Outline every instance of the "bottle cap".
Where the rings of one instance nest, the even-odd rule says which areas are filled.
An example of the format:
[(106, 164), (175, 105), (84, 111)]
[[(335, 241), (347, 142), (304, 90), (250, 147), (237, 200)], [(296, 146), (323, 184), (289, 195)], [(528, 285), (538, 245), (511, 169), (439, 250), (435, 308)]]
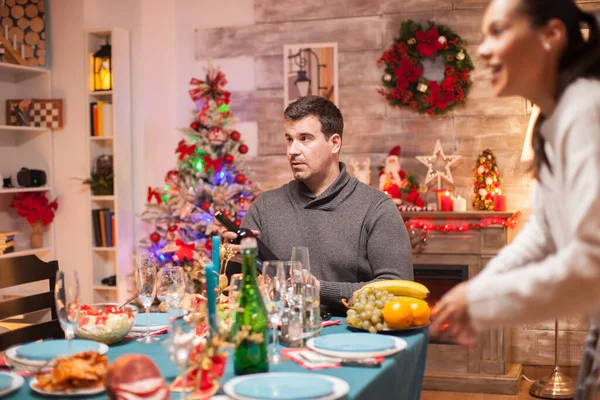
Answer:
[(257, 247), (257, 242), (255, 238), (251, 237), (249, 237), (242, 239), (241, 244), (241, 246), (242, 250), (251, 249), (256, 249)]

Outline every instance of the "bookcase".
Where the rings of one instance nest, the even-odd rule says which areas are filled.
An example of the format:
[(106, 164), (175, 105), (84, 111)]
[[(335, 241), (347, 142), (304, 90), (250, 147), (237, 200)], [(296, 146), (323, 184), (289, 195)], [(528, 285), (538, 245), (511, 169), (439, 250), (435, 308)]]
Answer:
[[(99, 157), (112, 158), (113, 172), (113, 192), (89, 193), (89, 227), (91, 247), (91, 271), (88, 275), (92, 281), (92, 302), (118, 302), (126, 299), (133, 281), (131, 276), (134, 250), (133, 235), (132, 161), (130, 55), (130, 36), (127, 30), (119, 28), (108, 30), (86, 32), (86, 71), (89, 78), (85, 93), (88, 143), (87, 149), (88, 161), (91, 174)], [(103, 91), (94, 91), (93, 76), (93, 55), (107, 42), (111, 47), (111, 67), (112, 89)], [(112, 276), (116, 276), (116, 286), (103, 284), (102, 280)]]
[[(55, 257), (54, 244), (54, 222), (44, 229), (43, 238), (43, 244), (41, 248), (31, 248), (30, 240), (31, 234), (31, 227), (25, 219), (17, 215), (16, 210), (10, 207), (14, 195), (23, 192), (45, 192), (49, 200), (53, 200), (56, 196), (53, 190), (54, 171), (53, 166), (53, 129), (27, 126), (9, 126), (5, 114), (6, 100), (12, 100), (29, 98), (34, 99), (49, 99), (51, 95), (51, 73), (49, 69), (24, 66), (0, 62), (0, 175), (4, 178), (11, 177), (13, 188), (4, 188), (0, 179), (0, 231), (19, 231), (14, 240), (14, 250), (0, 255), (0, 259), (24, 256), (34, 254), (43, 259), (49, 260)], [(32, 187), (26, 188), (18, 187), (17, 180), (17, 172), (23, 167), (43, 170), (47, 177), (47, 183), (41, 187)]]

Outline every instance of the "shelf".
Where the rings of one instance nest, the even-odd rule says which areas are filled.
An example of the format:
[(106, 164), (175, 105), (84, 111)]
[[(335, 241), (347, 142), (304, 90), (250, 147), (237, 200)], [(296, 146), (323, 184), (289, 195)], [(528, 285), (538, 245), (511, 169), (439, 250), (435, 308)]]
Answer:
[(93, 247), (94, 252), (95, 251), (104, 252), (115, 252), (117, 248), (115, 247)]
[(17, 83), (30, 78), (42, 75), (49, 74), (51, 70), (43, 68), (24, 66), (2, 62), (0, 62), (0, 82), (10, 82)]
[(110, 91), (103, 91), (91, 92), (88, 94), (92, 97), (97, 97), (110, 96), (113, 94), (112, 90)]
[(109, 195), (105, 196), (91, 196), (91, 201), (114, 201), (115, 198), (114, 195)]
[(3, 259), (19, 257), (24, 256), (41, 253), (51, 251), (53, 247), (42, 247), (44, 248), (30, 249), (22, 249), (16, 248), (13, 252), (5, 254), (0, 254), (0, 259)]
[(7, 188), (0, 188), (0, 194), (20, 193), (23, 192), (40, 192), (47, 191), (51, 190), (51, 188), (47, 186), (44, 186), (40, 187), (31, 187), (27, 188), (23, 187)]
[(36, 127), (18, 126), (0, 125), (0, 132), (5, 133), (44, 133), (49, 131), (49, 129), (48, 128)]
[(93, 285), (93, 289), (96, 290), (112, 291), (116, 291), (117, 289), (118, 288), (114, 286), (100, 285)]
[(111, 140), (115, 137), (111, 136), (90, 136), (90, 140), (94, 141)]

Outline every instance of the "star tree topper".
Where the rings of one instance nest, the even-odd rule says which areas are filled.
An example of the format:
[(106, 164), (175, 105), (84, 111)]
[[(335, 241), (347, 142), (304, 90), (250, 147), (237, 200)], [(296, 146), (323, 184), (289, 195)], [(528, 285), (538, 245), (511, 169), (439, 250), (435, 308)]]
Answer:
[[(452, 183), (454, 183), (450, 167), (463, 156), (457, 155), (446, 156), (441, 145), (439, 140), (437, 140), (432, 156), (416, 156), (417, 160), (428, 167), (425, 183), (426, 184), (437, 178), (437, 183), (438, 189), (441, 189), (441, 180), (442, 178)], [(435, 164), (439, 156), (444, 164), (443, 169), (437, 169)]]

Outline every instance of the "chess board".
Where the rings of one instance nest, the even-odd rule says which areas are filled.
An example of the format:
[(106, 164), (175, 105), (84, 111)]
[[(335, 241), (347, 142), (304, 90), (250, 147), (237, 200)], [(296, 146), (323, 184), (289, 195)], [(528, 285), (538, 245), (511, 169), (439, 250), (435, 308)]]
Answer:
[[(30, 122), (29, 126), (34, 127), (41, 127), (55, 129), (63, 128), (63, 100), (59, 99), (32, 99), (32, 104), (29, 113)], [(15, 126), (18, 125), (16, 111), (18, 104), (23, 100), (6, 100), (6, 118), (7, 124)]]

